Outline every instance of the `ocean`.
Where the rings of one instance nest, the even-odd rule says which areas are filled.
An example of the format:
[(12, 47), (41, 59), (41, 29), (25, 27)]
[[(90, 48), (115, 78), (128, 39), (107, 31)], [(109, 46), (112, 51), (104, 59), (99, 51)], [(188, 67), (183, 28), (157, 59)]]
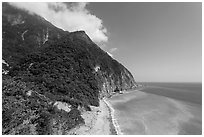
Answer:
[(145, 83), (146, 86), (138, 90), (130, 91), (126, 93), (119, 95), (114, 96), (108, 100), (110, 104), (114, 110), (114, 118), (117, 122), (117, 127), (119, 127), (121, 133), (125, 135), (180, 135), (202, 135), (202, 83)]

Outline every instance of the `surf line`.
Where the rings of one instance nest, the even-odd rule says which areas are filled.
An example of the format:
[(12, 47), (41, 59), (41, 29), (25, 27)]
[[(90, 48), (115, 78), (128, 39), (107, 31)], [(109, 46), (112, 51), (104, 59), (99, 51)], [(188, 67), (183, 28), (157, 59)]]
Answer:
[(107, 105), (110, 109), (110, 113), (111, 115), (113, 126), (114, 126), (117, 133), (117, 135), (123, 135), (123, 134), (117, 121), (114, 115), (115, 111), (109, 102), (105, 99), (102, 100), (107, 104)]

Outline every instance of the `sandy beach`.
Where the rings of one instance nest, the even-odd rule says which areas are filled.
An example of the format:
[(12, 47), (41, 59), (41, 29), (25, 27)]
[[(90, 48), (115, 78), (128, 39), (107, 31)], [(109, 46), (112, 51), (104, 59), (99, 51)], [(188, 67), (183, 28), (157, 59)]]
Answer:
[(68, 134), (75, 135), (111, 135), (116, 134), (116, 132), (113, 125), (111, 117), (111, 110), (106, 103), (106, 101), (104, 100), (100, 100), (100, 104), (99, 107), (95, 107), (91, 106), (92, 111), (88, 111), (82, 112), (82, 116), (85, 122), (85, 124), (79, 126), (69, 131)]

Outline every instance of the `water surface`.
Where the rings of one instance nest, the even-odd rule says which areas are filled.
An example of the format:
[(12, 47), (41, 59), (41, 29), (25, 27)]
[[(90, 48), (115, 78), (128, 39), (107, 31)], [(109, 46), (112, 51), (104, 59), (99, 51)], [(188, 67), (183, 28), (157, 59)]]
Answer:
[(121, 130), (124, 134), (151, 134), (149, 135), (158, 134), (165, 134), (163, 135), (172, 134), (185, 134), (191, 135), (202, 134), (202, 84), (188, 84), (182, 83), (178, 84), (172, 83), (156, 83), (152, 83), (139, 91), (136, 90), (122, 95), (118, 95), (111, 98), (110, 102), (115, 110), (115, 116), (120, 126)]

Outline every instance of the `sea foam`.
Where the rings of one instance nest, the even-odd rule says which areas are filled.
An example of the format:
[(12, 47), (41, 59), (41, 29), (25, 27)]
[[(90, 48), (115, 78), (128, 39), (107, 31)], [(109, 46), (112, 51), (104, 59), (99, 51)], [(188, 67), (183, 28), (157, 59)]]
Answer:
[(117, 118), (116, 120), (114, 113), (115, 115), (115, 111), (109, 102), (105, 99), (104, 100), (104, 101), (110, 109), (110, 111), (112, 122), (115, 128), (117, 135), (123, 135), (123, 134), (117, 121)]

